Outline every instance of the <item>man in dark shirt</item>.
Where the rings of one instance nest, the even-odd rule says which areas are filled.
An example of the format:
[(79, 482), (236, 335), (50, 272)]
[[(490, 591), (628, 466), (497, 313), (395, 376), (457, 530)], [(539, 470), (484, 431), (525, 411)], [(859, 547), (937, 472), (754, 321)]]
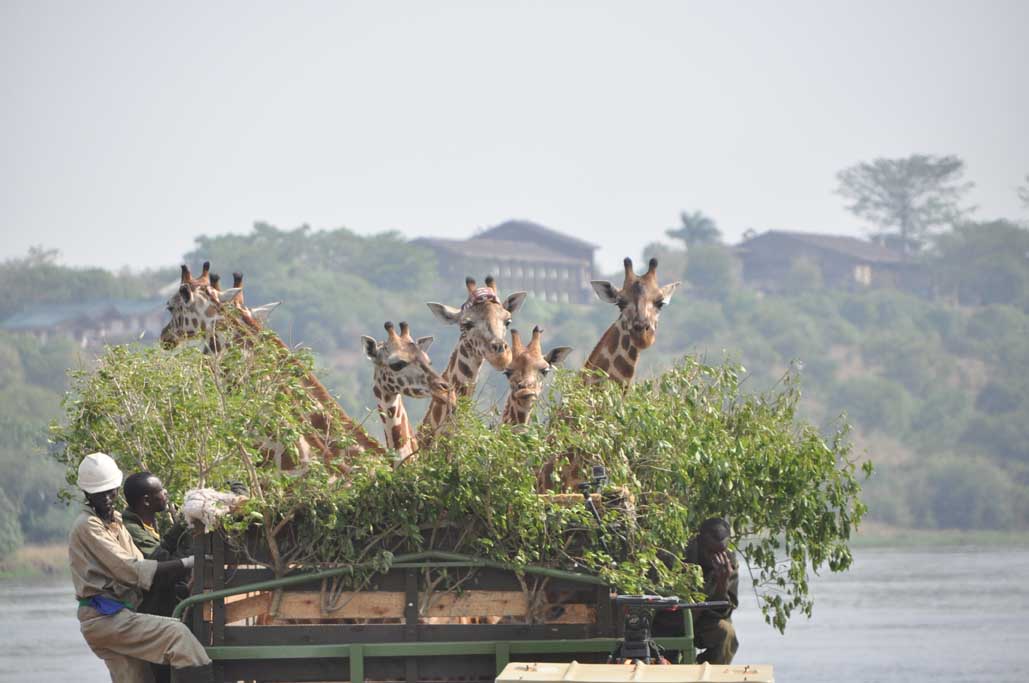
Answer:
[(700, 566), (703, 573), (705, 598), (710, 601), (728, 601), (731, 607), (721, 610), (709, 609), (693, 613), (695, 647), (705, 650), (696, 657), (698, 662), (708, 662), (712, 664), (730, 664), (738, 648), (738, 642), (731, 618), (732, 612), (738, 605), (738, 564), (733, 553), (728, 547), (730, 528), (726, 520), (719, 518), (709, 518), (702, 523), (698, 535), (689, 542), (684, 553), (683, 561)]
[[(159, 478), (146, 471), (130, 475), (124, 482), (123, 493), (128, 506), (122, 513), (122, 521), (134, 544), (146, 559), (165, 561), (190, 555), (190, 531), (184, 522), (177, 522), (162, 536), (158, 530), (157, 515), (166, 511), (168, 507), (168, 494)], [(145, 592), (137, 609), (139, 613), (170, 617), (177, 603), (189, 594), (188, 584), (183, 580), (172, 583), (156, 586)], [(151, 664), (155, 683), (166, 683), (170, 680), (171, 670), (167, 665)]]
[[(168, 494), (159, 478), (148, 472), (139, 472), (128, 477), (124, 484), (123, 493), (128, 506), (122, 513), (123, 523), (134, 543), (145, 558), (163, 561), (191, 555), (189, 545), (190, 537), (188, 528), (184, 522), (177, 522), (162, 536), (158, 530), (157, 515), (166, 511), (168, 506)], [(163, 590), (147, 592), (138, 612), (170, 616), (179, 599), (172, 585)], [(188, 594), (184, 583), (180, 583), (177, 590), (183, 597)]]

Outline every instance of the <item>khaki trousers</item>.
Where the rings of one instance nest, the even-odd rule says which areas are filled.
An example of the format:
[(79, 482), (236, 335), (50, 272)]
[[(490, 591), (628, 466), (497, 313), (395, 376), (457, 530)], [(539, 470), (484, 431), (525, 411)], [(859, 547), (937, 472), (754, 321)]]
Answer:
[(171, 618), (137, 613), (124, 609), (113, 615), (103, 616), (90, 607), (80, 606), (78, 614), (81, 631), (87, 643), (96, 655), (104, 661), (110, 672), (113, 683), (148, 683), (153, 680), (148, 663), (169, 664), (174, 668), (202, 666), (211, 662), (203, 647), (183, 623)]
[(703, 614), (694, 622), (694, 642), (697, 647), (705, 650), (697, 656), (697, 663), (726, 664), (731, 663), (739, 645), (732, 622), (728, 619), (721, 618), (708, 614)]

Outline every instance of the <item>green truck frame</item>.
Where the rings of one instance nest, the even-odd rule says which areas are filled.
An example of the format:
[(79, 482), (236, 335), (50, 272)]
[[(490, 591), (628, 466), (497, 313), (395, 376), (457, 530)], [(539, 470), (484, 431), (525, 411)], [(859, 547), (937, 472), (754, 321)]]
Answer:
[[(260, 591), (319, 590), (325, 580), (354, 572), (355, 568), (372, 569), (372, 564), (297, 571), (276, 579), (270, 570), (249, 565), (233, 554), (219, 532), (194, 536), (197, 561), (194, 567), (193, 594), (178, 605), (173, 616), (184, 619), (215, 661), (216, 681), (403, 681), (413, 683), (422, 680), (491, 681), (511, 661), (558, 661), (603, 662), (619, 641), (623, 620), (615, 612), (611, 588), (595, 575), (543, 567), (514, 567), (482, 558), (432, 550), (395, 556), (388, 571), (378, 573), (368, 590), (404, 592), (404, 617), (391, 623), (308, 623), (280, 625), (226, 624), (225, 598)], [(549, 590), (590, 605), (591, 623), (501, 623), (493, 624), (423, 623), (418, 610), (428, 571), (474, 572), (474, 586), (491, 590), (519, 590), (519, 576), (545, 580)], [(688, 610), (682, 610), (683, 624), (678, 635), (656, 639), (666, 650), (681, 652), (683, 663), (694, 663), (692, 626)]]

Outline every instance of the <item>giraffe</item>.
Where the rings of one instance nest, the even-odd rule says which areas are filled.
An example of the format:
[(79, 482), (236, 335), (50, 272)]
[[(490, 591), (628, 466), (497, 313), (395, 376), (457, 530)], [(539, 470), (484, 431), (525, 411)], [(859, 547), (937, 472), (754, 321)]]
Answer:
[[(608, 281), (591, 281), (592, 286), (601, 300), (617, 305), (620, 311), (619, 317), (605, 332), (584, 365), (584, 370), (601, 370), (612, 380), (623, 385), (629, 385), (633, 379), (640, 353), (655, 343), (658, 320), (661, 310), (671, 299), (680, 282), (675, 282), (661, 287), (657, 281), (657, 258), (651, 258), (646, 273), (638, 277), (634, 272), (631, 258), (626, 258), (623, 263), (625, 272), (622, 289), (617, 289)], [(592, 384), (603, 379), (592, 374), (586, 381)]]
[(504, 372), (508, 379), (510, 390), (502, 416), (502, 424), (521, 425), (527, 424), (534, 406), (541, 392), (544, 378), (555, 364), (559, 363), (571, 352), (572, 348), (563, 346), (555, 347), (543, 355), (541, 344), (542, 328), (535, 326), (528, 346), (524, 345), (517, 330), (511, 330), (512, 344), (512, 361)]
[[(460, 331), (458, 342), (442, 375), (456, 392), (457, 397), (466, 397), (473, 394), (477, 378), (484, 361), (501, 371), (507, 368), (511, 361), (511, 350), (506, 340), (506, 331), (514, 314), (522, 305), (527, 294), (523, 291), (512, 293), (503, 302), (499, 299), (494, 278), (489, 275), (480, 289), (472, 277), (466, 278), (467, 299), (459, 309), (435, 302), (427, 304), (434, 315), (445, 324), (458, 324)], [(430, 439), (447, 420), (452, 413), (454, 405), (434, 397), (427, 410), (420, 427), (421, 439), (423, 443)]]
[[(640, 353), (655, 343), (658, 320), (661, 310), (671, 299), (680, 282), (675, 282), (661, 287), (657, 281), (658, 260), (651, 257), (646, 274), (636, 276), (630, 257), (623, 260), (624, 280), (621, 290), (608, 281), (591, 281), (592, 286), (601, 300), (617, 305), (620, 311), (619, 317), (605, 332), (588, 357), (583, 370), (590, 373), (584, 379), (588, 385), (609, 379), (625, 387), (631, 385)], [(560, 479), (566, 491), (574, 488), (579, 481), (585, 453), (574, 449), (554, 456), (537, 473), (538, 490), (550, 488), (553, 471), (563, 459), (564, 463), (560, 468)], [(602, 375), (594, 374), (595, 370), (603, 371)]]
[(387, 446), (397, 452), (399, 463), (404, 461), (417, 451), (418, 445), (402, 400), (404, 396), (419, 398), (433, 397), (449, 403), (454, 400), (449, 384), (432, 367), (427, 351), (434, 339), (431, 335), (414, 340), (411, 336), (408, 323), (400, 322), (398, 335), (392, 322), (386, 322), (384, 326), (388, 336), (384, 342), (378, 342), (370, 336), (361, 336), (365, 354), (375, 364), (373, 390), (384, 425)]
[[(242, 287), (243, 277), (241, 273), (234, 273), (234, 287), (226, 290), (217, 290), (217, 276), (213, 285), (209, 262), (205, 262), (201, 276), (194, 278), (186, 265), (181, 266), (180, 289), (169, 299), (167, 307), (171, 317), (160, 334), (162, 347), (170, 349), (192, 338), (204, 337), (207, 352), (217, 352), (233, 344), (251, 345), (262, 328), (267, 315), (277, 304), (271, 304), (250, 310), (243, 304)], [(312, 372), (305, 371), (302, 381), (306, 390), (320, 408), (306, 417), (311, 430), (300, 440), (300, 463), (293, 462), (281, 444), (272, 448), (272, 456), (280, 469), (293, 469), (309, 460), (312, 451), (319, 453), (332, 468), (345, 474), (350, 468), (349, 462), (358, 451), (366, 451), (386, 456), (382, 446), (345, 412)], [(356, 442), (355, 447), (344, 450), (331, 438), (330, 423), (337, 421)], [(271, 342), (288, 351), (286, 344), (276, 335), (270, 335)]]
[[(271, 312), (281, 304), (281, 302), (272, 302), (253, 308), (249, 308), (244, 304), (243, 281), (243, 274), (240, 272), (233, 272), (233, 289), (240, 289), (230, 301), (234, 306), (248, 315), (262, 325), (266, 323)], [(209, 277), (211, 286), (215, 290), (220, 292), (220, 276), (215, 273), (211, 273)]]

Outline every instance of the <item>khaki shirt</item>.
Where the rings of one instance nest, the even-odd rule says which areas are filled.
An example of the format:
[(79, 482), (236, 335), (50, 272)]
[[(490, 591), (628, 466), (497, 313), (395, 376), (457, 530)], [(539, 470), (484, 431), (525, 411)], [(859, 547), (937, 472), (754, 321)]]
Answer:
[(115, 511), (113, 521), (106, 525), (93, 511), (83, 511), (73, 525), (69, 539), (69, 555), (71, 572), (76, 596), (79, 600), (101, 595), (116, 599), (134, 608), (140, 604), (143, 592), (149, 589), (156, 573), (158, 561), (146, 560), (134, 544), (122, 522), (121, 515)]

